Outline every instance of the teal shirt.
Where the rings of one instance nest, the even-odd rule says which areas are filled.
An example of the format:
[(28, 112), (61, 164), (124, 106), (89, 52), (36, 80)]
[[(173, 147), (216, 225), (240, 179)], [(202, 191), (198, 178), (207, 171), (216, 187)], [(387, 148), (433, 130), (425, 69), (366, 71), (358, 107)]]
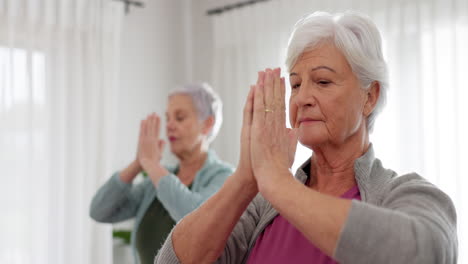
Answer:
[[(232, 174), (233, 170), (232, 166), (220, 160), (212, 149), (210, 150), (204, 165), (197, 173), (190, 189), (182, 183), (174, 173), (177, 167), (166, 167), (170, 173), (159, 180), (158, 188), (156, 188), (148, 177), (144, 181), (135, 185), (121, 182), (118, 171), (99, 189), (93, 198), (90, 209), (90, 215), (95, 221), (106, 223), (115, 223), (135, 217), (135, 223), (132, 234), (131, 241), (131, 245), (134, 253), (135, 263), (139, 263), (135, 248), (135, 241), (139, 226), (146, 212), (156, 197), (164, 207), (175, 222), (177, 222), (189, 213), (197, 208), (220, 188), (228, 176)], [(161, 245), (155, 245), (156, 248)]]

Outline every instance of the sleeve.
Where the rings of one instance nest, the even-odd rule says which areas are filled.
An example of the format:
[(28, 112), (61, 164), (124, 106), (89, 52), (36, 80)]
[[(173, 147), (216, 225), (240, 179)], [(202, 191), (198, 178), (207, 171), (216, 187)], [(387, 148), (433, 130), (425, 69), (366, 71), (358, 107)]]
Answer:
[(163, 177), (159, 182), (157, 188), (157, 197), (164, 206), (174, 220), (177, 222), (183, 218), (183, 217), (197, 208), (205, 201), (220, 189), (227, 177), (233, 173), (231, 168), (224, 167), (214, 171), (209, 181), (200, 190), (196, 191), (191, 190), (181, 182), (177, 176), (171, 173)]
[(227, 241), (224, 251), (220, 257), (216, 262), (216, 264), (232, 264), (243, 263), (243, 261), (249, 251), (249, 245), (255, 230), (259, 223), (262, 215), (260, 209), (264, 207), (263, 205), (268, 202), (260, 195), (257, 195), (255, 199), (251, 202), (237, 223)]
[(109, 223), (113, 223), (125, 220), (135, 216), (144, 196), (144, 189), (147, 184), (152, 184), (146, 179), (137, 185), (133, 186), (132, 184), (126, 183), (120, 180), (120, 176), (117, 171), (96, 193), (92, 200), (90, 208), (90, 217), (99, 222)]
[(456, 212), (453, 203), (447, 195), (437, 188), (417, 175), (416, 174), (398, 177), (385, 198), (381, 206), (377, 206), (354, 200), (347, 220), (341, 234), (335, 250), (335, 259), (341, 263), (457, 263), (457, 257)]
[[(266, 201), (258, 195), (249, 205), (241, 217), (228, 238), (223, 252), (219, 259), (214, 263), (219, 264), (229, 264), (242, 263), (249, 250), (249, 244), (253, 234), (260, 220), (260, 203)], [(175, 253), (172, 242), (172, 231), (159, 251), (154, 261), (155, 264), (179, 264), (180, 262)]]

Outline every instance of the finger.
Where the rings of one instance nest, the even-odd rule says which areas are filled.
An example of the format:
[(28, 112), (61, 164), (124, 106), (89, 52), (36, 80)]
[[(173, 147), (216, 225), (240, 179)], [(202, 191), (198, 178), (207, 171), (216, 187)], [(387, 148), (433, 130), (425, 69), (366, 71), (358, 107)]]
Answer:
[(145, 135), (149, 136), (150, 134), (151, 136), (152, 124), (153, 126), (152, 121), (152, 114), (149, 114), (147, 117), (147, 118), (145, 122)]
[(144, 124), (145, 120), (141, 120), (140, 123), (139, 139), (139, 143), (140, 142), (142, 137), (144, 134), (144, 128), (145, 130)]
[(253, 103), (254, 109), (253, 108), (252, 126), (258, 125), (256, 126), (262, 125), (264, 124), (265, 114), (264, 93), (264, 86), (262, 85), (256, 85), (254, 91)]
[(285, 95), (285, 78), (283, 77), (281, 77), (279, 81), (279, 96), (278, 98), (279, 110), (281, 114), (280, 121), (281, 119), (282, 124), (286, 125), (286, 114)]
[(281, 83), (280, 72), (280, 68), (277, 68), (272, 71), (273, 86), (272, 93), (273, 93), (272, 106), (275, 110), (270, 116), (273, 118), (273, 124), (276, 129), (284, 129), (285, 127), (284, 117), (285, 113), (283, 109), (284, 104), (281, 103), (280, 95)]
[(145, 137), (147, 134), (147, 120), (142, 120), (141, 125), (141, 133), (142, 137)]
[(251, 126), (253, 113), (253, 99), (255, 87), (255, 85), (251, 85), (250, 88), (246, 101), (244, 108), (243, 115), (243, 128), (248, 128)]
[(156, 117), (154, 113), (152, 113), (150, 117), (151, 122), (151, 126), (149, 128), (149, 133), (151, 137), (155, 137), (156, 136), (155, 132), (156, 124), (157, 122)]
[(145, 122), (146, 128), (146, 134), (147, 136), (151, 136), (151, 132), (152, 122), (151, 116), (149, 116), (147, 121)]
[(259, 84), (263, 85), (264, 83), (265, 75), (265, 71), (259, 71), (258, 74), (257, 85), (261, 85)]
[(274, 73), (271, 69), (267, 69), (265, 79), (264, 90), (265, 98), (264, 96), (265, 106), (267, 108), (273, 110), (274, 102)]
[(281, 70), (280, 68), (276, 68), (275, 70), (274, 68), (274, 93), (275, 103), (279, 105), (279, 104), (281, 101)]
[(156, 137), (157, 138), (159, 139), (160, 129), (160, 118), (155, 112), (154, 117), (155, 119), (154, 134)]

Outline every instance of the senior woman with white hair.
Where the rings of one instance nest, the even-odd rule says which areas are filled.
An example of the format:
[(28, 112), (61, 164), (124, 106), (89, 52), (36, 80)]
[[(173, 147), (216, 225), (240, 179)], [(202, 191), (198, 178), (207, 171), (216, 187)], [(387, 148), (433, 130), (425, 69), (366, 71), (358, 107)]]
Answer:
[[(93, 219), (100, 222), (113, 223), (136, 217), (131, 239), (132, 246), (136, 263), (152, 263), (159, 248), (177, 221), (196, 208), (218, 190), (226, 179), (233, 171), (232, 167), (218, 158), (213, 150), (209, 150), (209, 144), (215, 137), (222, 123), (222, 104), (220, 99), (207, 84), (195, 84), (185, 86), (172, 92), (169, 96), (166, 118), (166, 129), (171, 151), (179, 160), (178, 165), (173, 167), (163, 166), (160, 161), (165, 141), (159, 139), (159, 128), (160, 118), (154, 113), (141, 122), (138, 148), (136, 158), (123, 170), (114, 174), (97, 192), (92, 201), (90, 214)], [(132, 187), (132, 182), (143, 169), (150, 176), (138, 184)]]
[[(375, 156), (369, 137), (377, 115), (385, 103), (387, 84), (387, 66), (383, 59), (379, 32), (371, 20), (360, 14), (348, 12), (334, 15), (318, 12), (305, 17), (297, 23), (290, 39), (286, 64), (290, 75), (291, 92), (289, 112), (292, 129), (285, 128), (284, 100), (285, 84), (279, 69), (260, 71), (257, 84), (252, 87), (245, 105), (239, 166), (219, 191), (198, 209), (186, 217), (175, 227), (155, 259), (155, 263), (315, 263), (457, 263), (456, 213), (450, 197), (415, 173), (398, 176), (393, 170), (385, 169)], [(295, 152), (296, 140), (313, 150), (313, 156), (292, 176), (290, 170)]]

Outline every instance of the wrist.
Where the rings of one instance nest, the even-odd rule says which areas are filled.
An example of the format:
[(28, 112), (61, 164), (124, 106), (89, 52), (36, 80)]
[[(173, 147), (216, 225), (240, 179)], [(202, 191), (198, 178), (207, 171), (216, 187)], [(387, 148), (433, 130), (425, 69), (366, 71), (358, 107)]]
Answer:
[(145, 165), (145, 170), (148, 175), (152, 181), (155, 186), (157, 187), (159, 183), (160, 179), (169, 174), (169, 171), (160, 164), (159, 163), (155, 164)]
[(124, 169), (120, 172), (120, 180), (126, 183), (131, 183), (137, 176), (142, 170), (141, 165), (137, 162), (133, 161)]
[(130, 166), (136, 171), (138, 171), (139, 174), (143, 169), (139, 161), (137, 160), (139, 159), (135, 159), (135, 160), (131, 162)]
[(262, 195), (266, 197), (271, 193), (275, 193), (276, 189), (284, 185), (285, 185), (286, 181), (291, 180), (295, 180), (292, 174), (288, 168), (273, 166), (275, 167), (261, 168), (255, 171), (256, 175), (257, 183), (259, 191)]
[(235, 181), (237, 185), (238, 185), (241, 192), (245, 192), (246, 195), (251, 195), (255, 196), (258, 192), (258, 188), (257, 183), (251, 170), (247, 170), (239, 169), (239, 168), (232, 174), (231, 178), (236, 180)]

